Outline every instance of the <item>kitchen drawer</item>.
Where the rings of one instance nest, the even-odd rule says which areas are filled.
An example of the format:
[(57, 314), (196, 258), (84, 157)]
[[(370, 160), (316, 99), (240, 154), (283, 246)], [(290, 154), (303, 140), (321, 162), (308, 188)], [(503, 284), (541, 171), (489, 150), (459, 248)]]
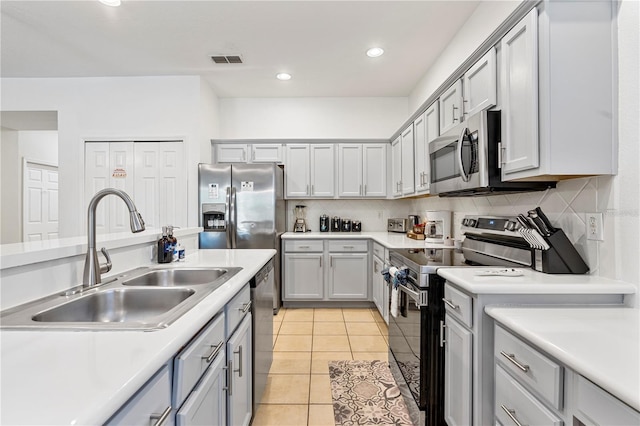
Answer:
[(323, 240), (285, 240), (285, 252), (323, 252)]
[(224, 334), (224, 319), (225, 315), (221, 313), (192, 340), (174, 359), (174, 396), (173, 400), (174, 406), (179, 407), (199, 380), (214, 359), (217, 354), (224, 350), (225, 335)]
[(446, 311), (469, 327), (472, 327), (472, 297), (453, 287), (449, 283), (445, 287), (445, 297), (444, 295)]
[(250, 311), (251, 304), (250, 297), (250, 287), (248, 283), (231, 301), (226, 304), (225, 309), (225, 320), (226, 324), (225, 329), (225, 336), (226, 338), (230, 337), (233, 332), (243, 319), (246, 314)]
[(579, 411), (575, 416), (585, 424), (593, 424), (610, 426), (635, 425), (640, 425), (640, 413), (616, 398), (595, 384), (581, 376), (576, 375), (577, 389), (576, 395), (577, 399), (576, 409)]
[(496, 359), (515, 377), (521, 382), (529, 386), (553, 406), (559, 410), (562, 406), (563, 367), (559, 365), (521, 340), (497, 325), (495, 329), (494, 351)]
[(386, 262), (387, 261), (388, 255), (385, 256), (385, 247), (379, 244), (380, 243), (372, 242), (373, 246), (372, 250), (374, 255), (384, 262)]
[(495, 378), (495, 414), (497, 421), (505, 425), (517, 425), (516, 421), (522, 425), (559, 426), (563, 425), (563, 421), (524, 388), (499, 365), (496, 363)]
[(333, 240), (328, 242), (329, 244), (329, 252), (368, 252), (368, 240), (339, 240), (333, 241)]

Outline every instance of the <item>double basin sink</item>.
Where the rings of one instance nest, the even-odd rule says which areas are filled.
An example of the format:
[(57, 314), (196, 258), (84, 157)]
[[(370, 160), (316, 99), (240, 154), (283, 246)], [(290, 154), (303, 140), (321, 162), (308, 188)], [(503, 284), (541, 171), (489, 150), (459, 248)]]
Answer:
[(40, 329), (101, 330), (156, 330), (168, 327), (173, 322), (192, 308), (205, 297), (218, 288), (239, 272), (243, 268), (149, 268), (145, 267), (126, 272), (94, 288), (81, 290), (81, 288), (64, 293), (50, 296), (7, 310), (0, 315), (0, 329)]

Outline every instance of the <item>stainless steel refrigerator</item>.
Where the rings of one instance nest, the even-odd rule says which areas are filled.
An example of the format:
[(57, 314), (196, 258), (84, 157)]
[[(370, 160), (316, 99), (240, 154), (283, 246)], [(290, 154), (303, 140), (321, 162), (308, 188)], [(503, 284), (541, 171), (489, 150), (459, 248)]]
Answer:
[(273, 292), (273, 309), (276, 314), (281, 305), (281, 280), (280, 255), (281, 235), (285, 230), (286, 216), (283, 183), (283, 168), (274, 164), (237, 164), (199, 164), (199, 201), (200, 225), (204, 230), (199, 237), (199, 249), (275, 249), (277, 253), (274, 262), (275, 276)]

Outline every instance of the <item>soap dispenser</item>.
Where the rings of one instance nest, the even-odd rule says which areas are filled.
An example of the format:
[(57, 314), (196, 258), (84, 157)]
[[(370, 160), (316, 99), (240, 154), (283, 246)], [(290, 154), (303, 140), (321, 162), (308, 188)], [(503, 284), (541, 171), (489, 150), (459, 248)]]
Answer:
[(157, 245), (157, 259), (158, 263), (170, 263), (172, 260), (173, 252), (173, 248), (171, 242), (168, 237), (168, 230), (166, 226), (162, 226), (162, 237), (158, 240)]
[(168, 236), (168, 240), (170, 241), (171, 247), (171, 251), (172, 261), (179, 261), (178, 243), (177, 239), (173, 234), (174, 227), (168, 224), (167, 228)]

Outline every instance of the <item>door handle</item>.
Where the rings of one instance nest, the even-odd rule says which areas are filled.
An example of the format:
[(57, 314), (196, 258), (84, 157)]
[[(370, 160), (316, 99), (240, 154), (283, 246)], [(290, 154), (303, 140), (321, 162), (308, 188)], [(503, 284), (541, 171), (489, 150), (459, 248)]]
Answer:
[(229, 360), (227, 364), (228, 365), (222, 368), (228, 373), (226, 374), (227, 378), (227, 386), (222, 388), (224, 389), (222, 390), (227, 390), (228, 394), (228, 396), (232, 396), (233, 387), (232, 382), (233, 384), (233, 361)]
[(462, 156), (462, 151), (463, 143), (467, 135), (467, 130), (468, 129), (464, 128), (461, 133), (458, 140), (458, 145), (457, 150), (458, 158), (457, 158), (460, 171), (460, 176), (464, 182), (468, 182), (470, 180), (470, 176), (465, 173), (463, 161)]
[(215, 346), (211, 353), (207, 356), (202, 356), (202, 359), (206, 359), (206, 363), (211, 363), (213, 359), (217, 356), (221, 349), (224, 344), (224, 341), (220, 341), (218, 345)]
[(446, 325), (444, 321), (440, 320), (440, 347), (444, 347), (444, 345), (446, 342), (444, 332), (445, 334), (445, 331)]
[(238, 348), (238, 351), (234, 351), (234, 354), (238, 354), (238, 360), (239, 358), (238, 365), (238, 369), (234, 369), (233, 371), (239, 373), (239, 377), (242, 377), (243, 371), (243, 347), (241, 344)]
[(445, 298), (441, 299), (451, 308), (455, 310), (457, 310), (459, 309), (459, 305), (456, 305), (449, 300)]
[(231, 187), (227, 187), (226, 190), (225, 216), (226, 228), (226, 232), (227, 248), (233, 248), (232, 246), (231, 231), (232, 233), (231, 224)]

